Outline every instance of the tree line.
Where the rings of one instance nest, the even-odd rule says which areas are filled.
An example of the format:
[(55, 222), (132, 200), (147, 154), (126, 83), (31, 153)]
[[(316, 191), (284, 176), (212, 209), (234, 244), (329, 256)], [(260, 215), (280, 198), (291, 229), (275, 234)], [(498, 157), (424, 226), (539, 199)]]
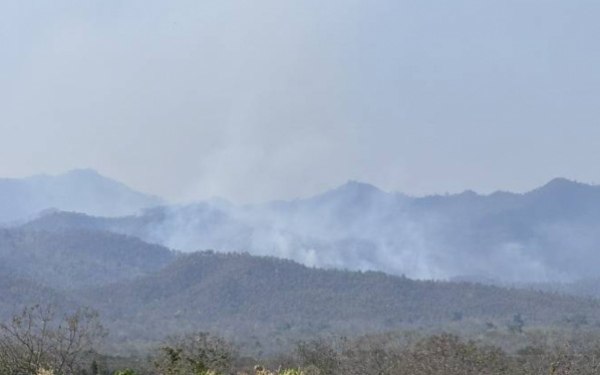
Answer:
[(120, 358), (117, 366), (114, 361), (108, 366), (110, 357), (98, 352), (98, 346), (107, 333), (100, 322), (98, 314), (90, 309), (78, 309), (70, 313), (60, 313), (51, 306), (36, 305), (27, 307), (0, 324), (0, 375), (262, 375), (515, 375), (544, 374), (564, 375), (571, 374), (591, 375), (600, 373), (600, 335), (574, 330), (571, 335), (556, 336), (548, 332), (515, 330), (507, 334), (515, 345), (511, 348), (499, 339), (496, 344), (464, 338), (448, 333), (442, 333), (425, 336), (414, 333), (376, 334), (352, 338), (342, 337), (319, 338), (307, 341), (299, 341), (293, 351), (266, 358), (250, 358), (241, 353), (235, 344), (219, 336), (204, 332), (190, 333), (167, 338), (143, 358)]

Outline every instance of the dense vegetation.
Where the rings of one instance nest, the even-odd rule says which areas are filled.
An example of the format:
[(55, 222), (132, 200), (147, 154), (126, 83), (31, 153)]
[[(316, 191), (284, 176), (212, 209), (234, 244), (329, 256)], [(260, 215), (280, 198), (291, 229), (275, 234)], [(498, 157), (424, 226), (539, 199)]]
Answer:
[(350, 336), (400, 330), (417, 330), (431, 334), (445, 330), (466, 333), (489, 333), (548, 327), (570, 329), (575, 325), (582, 325), (591, 331), (600, 330), (600, 303), (592, 299), (527, 290), (509, 289), (471, 283), (420, 281), (373, 272), (355, 272), (309, 268), (291, 261), (240, 254), (224, 254), (209, 252), (178, 254), (160, 246), (147, 244), (135, 238), (102, 231), (78, 230), (44, 231), (20, 228), (0, 231), (0, 252), (4, 260), (1, 268), (0, 315), (7, 317), (22, 305), (53, 302), (61, 311), (88, 305), (99, 312), (111, 334), (103, 344), (105, 349), (117, 353), (142, 353), (170, 334), (204, 331), (211, 331), (236, 342), (244, 353), (255, 356), (268, 355), (291, 349), (297, 340), (305, 340), (320, 336), (342, 334)]
[[(468, 283), (453, 283), (416, 281), (372, 272), (362, 273), (308, 268), (289, 261), (238, 254), (225, 255), (207, 252), (182, 256), (162, 271), (131, 281), (85, 291), (86, 303), (97, 307), (124, 335), (120, 340), (127, 340), (126, 333), (134, 330), (149, 341), (154, 335), (145, 328), (149, 324), (174, 332), (211, 329), (246, 342), (249, 346), (270, 352), (294, 341), (325, 333), (357, 334), (402, 329), (438, 329), (451, 325), (460, 330), (505, 330), (510, 328), (515, 316), (520, 316), (527, 326), (569, 326), (573, 317), (584, 316), (590, 329), (597, 329), (600, 304), (596, 301), (531, 291), (505, 289)], [(257, 341), (268, 347), (253, 345)]]

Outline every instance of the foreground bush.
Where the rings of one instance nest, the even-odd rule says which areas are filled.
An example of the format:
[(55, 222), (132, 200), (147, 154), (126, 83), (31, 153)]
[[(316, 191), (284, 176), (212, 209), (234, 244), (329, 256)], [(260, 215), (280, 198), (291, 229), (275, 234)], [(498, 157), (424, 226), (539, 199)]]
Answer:
[[(316, 369), (318, 375), (493, 375), (600, 375), (600, 338), (586, 341), (580, 336), (575, 336), (583, 341), (578, 343), (573, 340), (566, 340), (552, 345), (541, 343), (534, 343), (509, 354), (495, 346), (477, 344), (473, 341), (463, 340), (457, 336), (448, 334), (439, 334), (410, 343), (400, 343), (383, 337), (372, 337), (355, 340), (324, 341), (320, 340), (300, 344), (297, 351), (298, 361), (305, 369)], [(300, 370), (301, 374), (308, 371)]]
[(231, 367), (234, 354), (233, 346), (225, 340), (217, 336), (214, 336), (203, 332), (170, 338), (167, 343), (160, 348), (154, 360), (154, 364), (157, 374), (162, 375), (215, 375), (228, 373)]

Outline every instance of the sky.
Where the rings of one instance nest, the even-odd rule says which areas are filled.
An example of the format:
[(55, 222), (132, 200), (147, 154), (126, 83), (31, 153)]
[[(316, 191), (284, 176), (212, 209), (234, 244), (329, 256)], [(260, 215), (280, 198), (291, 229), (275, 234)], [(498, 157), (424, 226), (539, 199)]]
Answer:
[(600, 22), (600, 2), (593, 0), (370, 0), (158, 1), (154, 0), (24, 1), (0, 0), (0, 177), (19, 177), (41, 173), (57, 174), (74, 168), (93, 168), (135, 188), (180, 202), (218, 196), (242, 203), (307, 196), (353, 180), (369, 182), (386, 190), (418, 195), (473, 190), (484, 193), (500, 190), (527, 191), (558, 176), (594, 183), (600, 182)]

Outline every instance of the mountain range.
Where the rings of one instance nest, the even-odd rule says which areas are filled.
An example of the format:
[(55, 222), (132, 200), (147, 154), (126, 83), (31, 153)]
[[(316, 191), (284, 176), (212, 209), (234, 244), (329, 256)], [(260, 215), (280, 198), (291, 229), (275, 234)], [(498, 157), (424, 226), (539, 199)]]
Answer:
[[(385, 192), (369, 184), (351, 181), (337, 188), (310, 198), (251, 205), (236, 205), (219, 199), (185, 205), (155, 205), (140, 212), (116, 217), (97, 217), (83, 205), (73, 212), (55, 211), (48, 212), (27, 223), (26, 227), (53, 231), (71, 229), (104, 230), (136, 237), (148, 242), (187, 252), (210, 249), (220, 252), (245, 252), (294, 260), (309, 266), (354, 270), (372, 270), (422, 279), (438, 279), (487, 280), (497, 282), (565, 282), (598, 277), (600, 266), (600, 187), (558, 178), (539, 188), (523, 194), (504, 192), (482, 195), (467, 191), (460, 194), (417, 197)], [(149, 206), (155, 201), (150, 199), (136, 207)]]
[[(415, 197), (386, 192), (365, 183), (351, 182), (311, 198), (240, 206), (219, 199), (187, 205), (166, 205), (160, 199), (138, 193), (92, 171), (74, 171), (64, 176), (44, 177), (43, 189), (18, 192), (21, 183), (12, 182), (14, 196), (44, 197), (41, 190), (59, 186), (49, 201), (19, 207), (15, 198), (11, 210), (33, 216), (28, 220), (4, 214), (10, 223), (0, 229), (0, 318), (6, 318), (24, 305), (51, 303), (64, 309), (87, 305), (97, 310), (111, 333), (106, 344), (110, 351), (143, 352), (170, 334), (203, 330), (218, 333), (237, 342), (255, 355), (290, 348), (295, 341), (322, 335), (347, 335), (404, 330), (427, 332), (445, 329), (499, 335), (525, 327), (532, 330), (550, 326), (560, 329), (600, 330), (600, 308), (597, 271), (600, 261), (595, 253), (600, 239), (600, 188), (559, 178), (526, 194), (500, 192), (485, 196), (470, 192), (454, 195)], [(84, 187), (87, 193), (69, 203), (67, 191)], [(132, 196), (134, 202), (117, 210), (109, 205)], [(516, 285), (520, 288), (483, 285), (472, 280)], [(60, 206), (58, 196), (66, 199), (70, 206)], [(101, 215), (103, 209), (120, 215)], [(36, 214), (33, 206), (46, 211)]]

